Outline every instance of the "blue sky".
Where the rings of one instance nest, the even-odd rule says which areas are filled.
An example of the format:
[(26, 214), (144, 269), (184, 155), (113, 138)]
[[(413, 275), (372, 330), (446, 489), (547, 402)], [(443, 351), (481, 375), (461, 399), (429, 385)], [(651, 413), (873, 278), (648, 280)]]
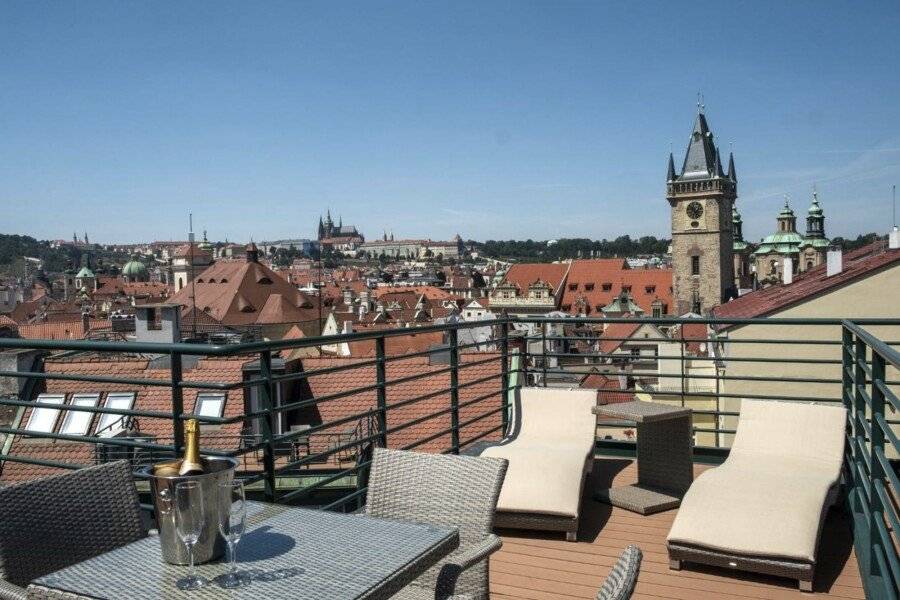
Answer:
[(0, 8), (0, 231), (69, 239), (75, 229), (100, 242), (184, 238), (189, 210), (211, 239), (246, 240), (312, 236), (319, 214), (328, 207), (372, 238), (389, 228), (399, 237), (533, 238), (668, 235), (668, 206), (664, 197), (665, 166), (670, 145), (681, 160), (693, 124), (697, 89), (704, 90), (707, 117), (724, 151), (733, 141), (746, 238), (756, 239), (771, 232), (785, 192), (802, 218), (817, 183), (829, 236), (889, 230), (891, 184), (900, 182), (900, 8), (899, 2), (667, 2), (651, 3), (573, 2), (294, 2), (278, 3), (46, 2), (5, 0)]

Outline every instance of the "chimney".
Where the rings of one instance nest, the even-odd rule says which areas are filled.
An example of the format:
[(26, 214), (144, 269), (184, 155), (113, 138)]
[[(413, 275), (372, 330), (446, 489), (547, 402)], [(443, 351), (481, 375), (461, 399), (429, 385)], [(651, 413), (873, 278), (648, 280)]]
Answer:
[(353, 322), (348, 320), (343, 322), (343, 326), (342, 333), (345, 334), (353, 333)]
[(834, 247), (827, 250), (826, 261), (826, 276), (829, 277), (841, 273), (842, 269), (842, 251), (840, 247)]
[(891, 231), (889, 235), (889, 249), (894, 250), (900, 248), (900, 229), (896, 226), (894, 226)]
[(784, 285), (790, 285), (793, 280), (793, 261), (790, 257), (786, 257), (783, 259), (782, 272), (782, 281)]

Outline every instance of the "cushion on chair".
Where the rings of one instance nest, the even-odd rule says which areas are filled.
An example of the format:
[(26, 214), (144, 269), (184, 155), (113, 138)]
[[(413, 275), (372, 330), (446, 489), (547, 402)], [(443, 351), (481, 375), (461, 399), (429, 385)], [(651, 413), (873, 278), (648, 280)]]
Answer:
[(482, 456), (505, 458), (510, 462), (496, 508), (502, 511), (548, 514), (577, 518), (585, 465), (593, 453), (595, 439), (596, 419), (590, 411), (596, 403), (596, 392), (592, 390), (567, 390), (547, 388), (522, 388), (517, 406), (519, 425), (513, 437), (483, 451)]
[(737, 554), (814, 562), (821, 521), (827, 498), (840, 477), (846, 411), (839, 407), (769, 401), (752, 401), (744, 400), (736, 439), (728, 459), (719, 467), (706, 471), (696, 479), (684, 498), (667, 539), (671, 542)]

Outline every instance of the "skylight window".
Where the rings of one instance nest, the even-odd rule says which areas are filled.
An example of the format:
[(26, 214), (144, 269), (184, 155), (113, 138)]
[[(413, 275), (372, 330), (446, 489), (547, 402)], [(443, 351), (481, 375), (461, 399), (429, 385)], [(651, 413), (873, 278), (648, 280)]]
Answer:
[(594, 287), (594, 283), (587, 283), (584, 285), (585, 291), (593, 291)]
[[(33, 409), (26, 427), (26, 431), (43, 432), (52, 432), (54, 428), (60, 412), (58, 409), (43, 407)], [(65, 399), (64, 394), (40, 394), (37, 399), (37, 402), (49, 404), (63, 404)]]
[(199, 416), (214, 417), (221, 417), (224, 411), (225, 397), (224, 393), (204, 393), (198, 394), (195, 407), (194, 414)]
[[(112, 436), (123, 429), (125, 416), (116, 414), (103, 413), (97, 426), (96, 433), (99, 435)], [(135, 396), (135, 392), (111, 392), (107, 394), (105, 408), (119, 410), (129, 410), (133, 407)]]
[[(60, 429), (60, 434), (77, 435), (85, 435), (88, 431), (89, 426), (94, 413), (85, 411), (75, 411), (67, 410)], [(75, 406), (94, 407), (98, 405), (100, 393), (80, 393), (73, 395), (70, 405)]]

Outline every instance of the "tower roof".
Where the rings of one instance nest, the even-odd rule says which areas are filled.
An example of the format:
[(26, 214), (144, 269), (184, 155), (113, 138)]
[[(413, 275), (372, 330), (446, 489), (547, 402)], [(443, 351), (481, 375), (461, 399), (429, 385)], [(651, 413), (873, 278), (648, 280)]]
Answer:
[(813, 199), (811, 204), (808, 210), (809, 216), (823, 216), (823, 210), (819, 204), (817, 194), (817, 192), (814, 188), (813, 195)]
[(686, 152), (680, 179), (705, 179), (715, 177), (717, 173), (716, 164), (716, 157), (717, 151), (713, 140), (713, 136), (708, 126), (705, 116), (701, 110), (697, 115), (689, 144)]
[(732, 181), (736, 182), (736, 173), (733, 155), (733, 153), (730, 153), (729, 159), (728, 172), (728, 176)]
[(673, 181), (676, 179), (673, 154), (670, 151), (670, 153), (668, 164), (667, 175), (667, 181)]
[(784, 206), (779, 214), (779, 218), (790, 217), (794, 217), (795, 215), (793, 211), (789, 205), (789, 200), (787, 196), (785, 196), (785, 201)]

